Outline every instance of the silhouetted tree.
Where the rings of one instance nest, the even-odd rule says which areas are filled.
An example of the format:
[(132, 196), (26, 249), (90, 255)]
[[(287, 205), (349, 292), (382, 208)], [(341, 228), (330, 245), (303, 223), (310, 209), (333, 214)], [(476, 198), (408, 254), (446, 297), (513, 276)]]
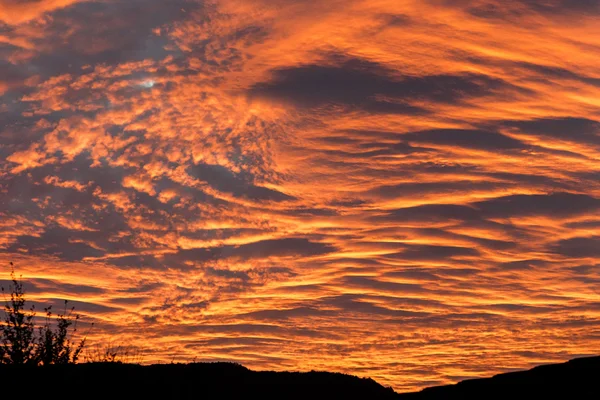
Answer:
[(11, 271), (12, 287), (10, 293), (10, 300), (7, 300), (4, 288), (2, 286), (2, 292), (5, 297), (5, 312), (6, 316), (4, 322), (0, 327), (1, 341), (0, 349), (1, 363), (8, 364), (30, 364), (35, 363), (36, 341), (34, 336), (35, 326), (33, 321), (35, 316), (33, 305), (27, 313), (25, 310), (25, 301), (22, 281), (16, 279), (12, 262), (11, 263)]
[(39, 332), (36, 343), (36, 360), (40, 365), (76, 363), (85, 345), (86, 340), (85, 336), (77, 345), (73, 344), (69, 334), (69, 329), (72, 325), (74, 334), (77, 330), (77, 322), (79, 319), (79, 315), (73, 315), (74, 307), (68, 310), (68, 303), (65, 299), (65, 308), (63, 313), (57, 315), (56, 322), (56, 330), (51, 329), (52, 314), (50, 306), (45, 308), (46, 316), (45, 324), (39, 328)]
[[(10, 288), (10, 300), (6, 298), (4, 287), (1, 291), (5, 297), (5, 321), (0, 327), (0, 364), (39, 365), (76, 363), (86, 343), (85, 337), (76, 344), (72, 341), (71, 337), (77, 330), (76, 326), (80, 315), (73, 314), (74, 307), (68, 309), (68, 303), (65, 299), (65, 308), (63, 313), (59, 314), (54, 318), (50, 306), (44, 309), (46, 316), (44, 324), (38, 327), (36, 336), (34, 319), (36, 314), (33, 306), (26, 312), (25, 299), (23, 284), (15, 275), (13, 263), (10, 263), (12, 284)], [(53, 329), (53, 321), (56, 325)], [(72, 332), (68, 332), (72, 328)]]

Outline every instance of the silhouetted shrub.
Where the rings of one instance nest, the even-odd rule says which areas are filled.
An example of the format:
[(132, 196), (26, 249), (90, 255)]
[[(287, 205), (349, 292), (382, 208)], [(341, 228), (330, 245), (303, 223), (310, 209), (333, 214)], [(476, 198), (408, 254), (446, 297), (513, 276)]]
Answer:
[(68, 309), (68, 304), (66, 300), (64, 312), (54, 317), (50, 306), (44, 309), (46, 315), (44, 324), (36, 329), (34, 321), (36, 314), (33, 306), (26, 312), (23, 283), (16, 278), (13, 263), (10, 263), (12, 284), (9, 288), (10, 292), (10, 300), (6, 296), (5, 290), (2, 286), (2, 292), (5, 298), (5, 320), (0, 326), (0, 364), (32, 365), (43, 365), (76, 363), (86, 343), (85, 337), (75, 344), (72, 340), (72, 336), (77, 330), (76, 326), (80, 315), (73, 315), (74, 307)]
[(85, 337), (76, 345), (73, 344), (69, 334), (69, 328), (73, 326), (73, 334), (77, 331), (76, 325), (80, 315), (73, 315), (74, 307), (68, 309), (68, 302), (65, 300), (65, 308), (62, 314), (58, 314), (56, 318), (56, 328), (52, 329), (51, 324), (52, 318), (51, 306), (45, 308), (46, 316), (45, 324), (39, 328), (39, 332), (36, 343), (36, 359), (40, 365), (61, 364), (76, 363), (85, 345), (86, 340)]
[[(25, 301), (22, 281), (15, 279), (14, 268), (10, 271), (13, 284), (10, 293), (10, 300), (7, 300), (4, 288), (2, 286), (2, 292), (5, 297), (5, 312), (6, 316), (4, 322), (0, 327), (1, 342), (0, 351), (0, 362), (6, 364), (36, 364), (36, 349), (35, 326), (33, 321), (35, 316), (35, 312), (33, 306), (26, 314), (25, 309)], [(13, 265), (11, 262), (11, 269)]]
[(141, 364), (143, 360), (144, 356), (143, 352), (138, 348), (131, 346), (116, 344), (112, 341), (108, 341), (105, 345), (94, 344), (92, 347), (87, 347), (83, 357), (84, 362), (93, 363), (113, 363), (136, 364)]

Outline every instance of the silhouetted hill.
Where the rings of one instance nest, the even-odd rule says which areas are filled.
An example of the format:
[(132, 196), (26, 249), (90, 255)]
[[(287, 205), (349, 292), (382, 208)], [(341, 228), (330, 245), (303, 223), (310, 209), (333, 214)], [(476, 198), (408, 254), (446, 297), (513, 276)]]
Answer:
[(44, 367), (21, 368), (0, 366), (0, 396), (23, 394), (25, 399), (46, 398), (97, 398), (110, 400), (123, 398), (136, 399), (300, 399), (308, 400), (327, 399), (397, 399), (397, 394), (390, 388), (385, 388), (372, 380), (337, 373), (317, 372), (298, 373), (294, 372), (260, 372), (252, 371), (238, 364), (226, 363), (167, 364), (146, 366), (112, 363), (95, 363)]
[(465, 380), (454, 385), (427, 388), (417, 393), (403, 394), (398, 396), (399, 400), (486, 399), (494, 398), (511, 400), (518, 399), (596, 399), (600, 398), (600, 357), (586, 357), (572, 360), (561, 364), (552, 364), (539, 366), (527, 371), (514, 372), (497, 375), (491, 378)]
[(300, 373), (294, 372), (260, 372), (252, 371), (238, 364), (221, 363), (166, 364), (146, 366), (112, 363), (98, 363), (31, 368), (0, 365), (0, 396), (7, 398), (17, 397), (26, 399), (51, 398), (153, 399), (299, 399), (307, 400), (331, 399), (396, 399), (401, 400), (496, 399), (594, 399), (599, 398), (600, 357), (573, 359), (566, 363), (540, 366), (527, 371), (515, 372), (497, 375), (491, 378), (466, 380), (455, 385), (428, 388), (418, 393), (398, 394), (372, 380), (337, 373), (317, 372)]

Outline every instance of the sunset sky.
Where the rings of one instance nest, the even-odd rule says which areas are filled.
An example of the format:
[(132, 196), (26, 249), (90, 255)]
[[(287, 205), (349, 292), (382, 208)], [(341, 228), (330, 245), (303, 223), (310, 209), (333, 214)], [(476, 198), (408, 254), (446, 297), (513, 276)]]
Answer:
[(0, 281), (6, 286), (12, 261), (25, 280), (29, 298), (45, 305), (69, 299), (81, 316), (81, 331), (94, 322), (89, 342), (129, 344), (145, 350), (144, 362), (235, 361), (253, 369), (338, 371), (372, 378), (401, 392), (600, 352), (600, 0), (533, 0), (0, 0)]

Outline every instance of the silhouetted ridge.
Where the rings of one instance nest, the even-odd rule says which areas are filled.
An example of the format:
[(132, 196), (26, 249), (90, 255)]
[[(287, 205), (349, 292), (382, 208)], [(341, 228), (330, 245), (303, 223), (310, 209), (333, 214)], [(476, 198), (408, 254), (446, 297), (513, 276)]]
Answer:
[(575, 359), (563, 364), (544, 365), (525, 371), (501, 374), (490, 378), (466, 380), (454, 385), (427, 388), (417, 393), (396, 394), (391, 388), (386, 388), (371, 379), (337, 373), (319, 372), (290, 372), (252, 371), (241, 365), (233, 363), (164, 364), (145, 366), (115, 363), (92, 363), (30, 367), (0, 365), (0, 376), (2, 380), (2, 395), (31, 399), (55, 394), (59, 397), (118, 399), (299, 399), (307, 400), (358, 399), (440, 400), (457, 399), (588, 399), (600, 398), (599, 382), (600, 356)]
[(575, 359), (561, 364), (552, 364), (539, 366), (530, 370), (500, 374), (490, 378), (465, 380), (454, 385), (427, 388), (420, 392), (398, 395), (400, 400), (484, 399), (496, 398), (513, 400), (520, 399), (600, 399), (600, 357), (588, 357)]
[(112, 399), (126, 398), (133, 399), (303, 399), (309, 400), (326, 399), (395, 399), (398, 395), (390, 388), (385, 388), (371, 379), (352, 376), (338, 373), (318, 372), (262, 372), (252, 371), (238, 364), (223, 363), (164, 364), (145, 366), (114, 363), (86, 363), (73, 365), (55, 365), (33, 368), (9, 366), (0, 366), (0, 374), (3, 384), (2, 394), (25, 394), (30, 398), (56, 393), (59, 386), (74, 397)]

